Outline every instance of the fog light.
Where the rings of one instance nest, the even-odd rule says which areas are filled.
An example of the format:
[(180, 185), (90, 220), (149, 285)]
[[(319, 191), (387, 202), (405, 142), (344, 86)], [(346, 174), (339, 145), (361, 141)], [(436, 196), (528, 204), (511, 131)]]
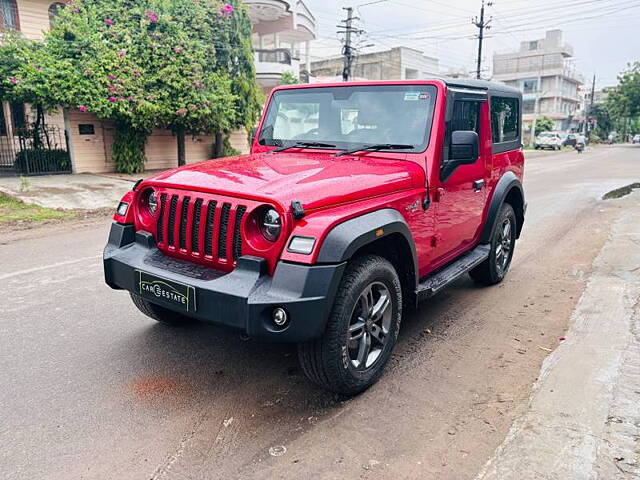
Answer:
[(275, 324), (280, 327), (284, 326), (288, 321), (288, 316), (287, 312), (282, 308), (278, 307), (273, 310), (272, 317)]
[(124, 202), (120, 202), (117, 208), (117, 214), (120, 216), (125, 216), (127, 212), (128, 208), (128, 203)]

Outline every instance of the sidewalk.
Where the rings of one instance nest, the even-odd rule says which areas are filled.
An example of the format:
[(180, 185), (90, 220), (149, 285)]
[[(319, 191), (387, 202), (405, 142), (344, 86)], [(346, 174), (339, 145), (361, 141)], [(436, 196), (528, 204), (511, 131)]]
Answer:
[(598, 479), (607, 480), (640, 478), (640, 207), (640, 191), (618, 201), (625, 202), (626, 210), (614, 225), (608, 241), (594, 262), (594, 270), (586, 289), (573, 314), (565, 341), (545, 359), (526, 412), (514, 422), (506, 438), (476, 480), (531, 480)]
[(31, 203), (50, 208), (73, 209), (87, 209), (114, 208), (124, 193), (132, 188), (135, 181), (149, 175), (154, 172), (147, 172), (136, 175), (102, 174), (76, 174), (21, 177), (0, 177), (0, 192), (18, 199), (26, 203)]

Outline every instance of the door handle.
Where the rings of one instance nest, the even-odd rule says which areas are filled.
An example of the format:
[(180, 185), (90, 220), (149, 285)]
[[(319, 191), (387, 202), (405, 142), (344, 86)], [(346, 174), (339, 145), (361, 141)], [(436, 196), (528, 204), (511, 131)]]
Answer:
[(481, 179), (473, 182), (473, 188), (474, 192), (480, 192), (483, 187), (485, 183), (486, 182), (482, 179)]

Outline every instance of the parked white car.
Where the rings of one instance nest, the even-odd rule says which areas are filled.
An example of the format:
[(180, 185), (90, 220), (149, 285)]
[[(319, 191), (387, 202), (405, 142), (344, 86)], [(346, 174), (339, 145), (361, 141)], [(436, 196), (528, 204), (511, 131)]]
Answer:
[(559, 133), (555, 132), (542, 132), (535, 138), (534, 147), (536, 149), (544, 149), (546, 148), (556, 150), (561, 150), (563, 138)]

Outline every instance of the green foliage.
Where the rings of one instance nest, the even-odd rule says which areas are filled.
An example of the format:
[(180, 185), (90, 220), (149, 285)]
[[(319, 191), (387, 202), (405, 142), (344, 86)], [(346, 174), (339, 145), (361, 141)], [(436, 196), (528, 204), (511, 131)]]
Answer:
[[(8, 37), (5, 45), (0, 48), (0, 96), (48, 106), (62, 105), (92, 112), (102, 119), (107, 119), (134, 129), (137, 136), (156, 128), (183, 129), (191, 133), (212, 133), (254, 124), (260, 108), (251, 47), (251, 22), (241, 0), (230, 0), (228, 5), (216, 0), (148, 0), (144, 2), (132, 2), (128, 0), (76, 0), (60, 12), (54, 27), (46, 36), (44, 42), (27, 41), (14, 35)], [(128, 170), (141, 159), (137, 156), (126, 161)], [(136, 151), (121, 145), (117, 148), (122, 153)]]
[(608, 135), (613, 128), (613, 122), (610, 115), (609, 111), (604, 104), (595, 104), (589, 108), (589, 117), (595, 119), (597, 126), (594, 131), (596, 135), (602, 139), (606, 139)]
[(229, 136), (225, 136), (223, 142), (223, 156), (225, 157), (241, 155), (239, 151), (232, 147)]
[(112, 157), (114, 161), (116, 172), (132, 174), (144, 171), (145, 157), (145, 145), (148, 133), (145, 131), (136, 130), (124, 124), (116, 123), (115, 136), (112, 151)]
[(554, 127), (554, 121), (547, 117), (542, 117), (538, 118), (536, 122), (535, 134), (536, 136), (543, 132), (548, 131), (552, 131)]
[(299, 79), (291, 72), (289, 71), (285, 71), (281, 76), (279, 81), (279, 85), (289, 85), (296, 84), (300, 83)]
[(610, 90), (607, 100), (607, 108), (611, 115), (614, 119), (621, 118), (637, 117), (640, 116), (640, 60), (630, 65), (618, 76), (618, 86)]
[(56, 210), (39, 206), (34, 204), (26, 204), (15, 198), (0, 194), (0, 223), (29, 222), (36, 222), (57, 219), (62, 219), (75, 217), (75, 213), (66, 211)]

